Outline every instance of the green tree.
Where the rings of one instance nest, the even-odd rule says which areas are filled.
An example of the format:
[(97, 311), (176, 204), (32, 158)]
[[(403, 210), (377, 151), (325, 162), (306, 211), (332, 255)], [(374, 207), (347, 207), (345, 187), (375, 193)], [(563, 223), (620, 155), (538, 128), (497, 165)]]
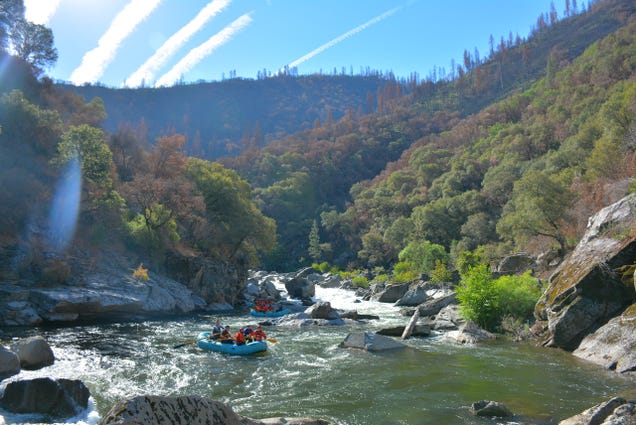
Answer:
[(203, 197), (207, 219), (213, 231), (210, 239), (197, 241), (199, 245), (210, 250), (218, 250), (229, 258), (235, 258), (240, 253), (246, 256), (252, 265), (256, 265), (256, 251), (268, 251), (273, 249), (276, 241), (276, 226), (274, 220), (264, 215), (256, 206), (249, 183), (239, 177), (235, 171), (224, 168), (221, 164), (210, 162), (195, 158), (189, 158), (185, 167), (185, 174), (189, 180), (193, 182), (197, 193)]
[(110, 175), (111, 169), (113, 165), (112, 154), (105, 141), (103, 130), (85, 125), (71, 126), (69, 130), (62, 135), (62, 139), (58, 146), (58, 155), (55, 161), (56, 164), (63, 165), (74, 159), (78, 159), (81, 165), (82, 175), (84, 178), (98, 185), (111, 186), (112, 182)]
[(17, 55), (19, 57), (31, 65), (36, 75), (40, 74), (45, 69), (53, 65), (58, 60), (58, 53), (54, 45), (52, 30), (42, 25), (31, 23), (22, 19), (15, 24), (11, 34), (11, 41)]
[(320, 260), (322, 253), (320, 242), (319, 231), (318, 225), (316, 220), (314, 220), (309, 234), (309, 248), (308, 252), (310, 257), (314, 262), (318, 262)]
[(574, 195), (565, 184), (556, 177), (539, 170), (532, 170), (524, 174), (522, 178), (515, 183), (513, 193), (513, 198), (505, 207), (502, 219), (497, 223), (497, 231), (504, 240), (512, 240), (518, 245), (525, 243), (530, 237), (541, 236), (547, 237), (557, 242), (559, 249), (564, 249), (568, 244), (562, 228), (568, 218), (568, 209), (574, 199)]
[(431, 243), (430, 241), (425, 240), (423, 241), (415, 241), (411, 242), (399, 253), (398, 257), (401, 262), (406, 262), (410, 263), (414, 266), (414, 270), (418, 273), (429, 273), (436, 267), (436, 263), (447, 264), (449, 260), (449, 256), (444, 247), (440, 245)]
[(8, 44), (14, 25), (18, 22), (24, 19), (25, 8), (24, 5), (23, 0), (2, 0), (0, 3), (0, 50), (6, 51), (8, 47)]

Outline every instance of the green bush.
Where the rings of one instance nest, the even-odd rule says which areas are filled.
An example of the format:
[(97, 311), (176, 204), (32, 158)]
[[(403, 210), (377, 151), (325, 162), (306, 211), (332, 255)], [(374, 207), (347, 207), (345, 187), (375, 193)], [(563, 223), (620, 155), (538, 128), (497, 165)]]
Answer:
[(435, 268), (430, 272), (430, 280), (434, 283), (438, 283), (451, 282), (453, 278), (452, 273), (445, 264), (438, 260), (437, 259)]
[(363, 276), (357, 276), (352, 279), (352, 284), (357, 287), (365, 288), (369, 288), (369, 283), (367, 278)]
[(393, 275), (391, 279), (391, 283), (402, 283), (412, 281), (420, 277), (412, 263), (407, 261), (401, 261), (396, 264), (393, 271)]
[(491, 273), (487, 266), (483, 264), (472, 268), (463, 276), (461, 281), (457, 288), (457, 296), (460, 306), (460, 312), (465, 319), (472, 321), (484, 328), (489, 330), (493, 330), (499, 321), (499, 310), (497, 293)]
[(497, 279), (493, 278), (491, 273), (486, 265), (479, 265), (468, 270), (462, 277), (460, 284), (457, 288), (457, 295), (460, 305), (460, 310), (463, 317), (476, 323), (483, 328), (493, 331), (500, 327), (504, 317), (508, 317), (522, 321), (530, 320), (536, 303), (541, 294), (541, 289), (538, 279), (532, 277), (529, 271), (520, 276), (503, 276)]
[(535, 305), (541, 294), (541, 288), (538, 279), (532, 276), (529, 270), (520, 276), (503, 276), (495, 281), (495, 289), (498, 295), (499, 301), (500, 317), (508, 315), (521, 320), (528, 320), (532, 319)]

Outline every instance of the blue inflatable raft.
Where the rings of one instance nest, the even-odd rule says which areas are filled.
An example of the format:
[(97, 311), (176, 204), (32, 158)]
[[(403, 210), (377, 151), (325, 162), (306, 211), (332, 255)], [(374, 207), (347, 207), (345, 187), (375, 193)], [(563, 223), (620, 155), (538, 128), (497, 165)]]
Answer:
[(291, 313), (291, 310), (290, 310), (286, 308), (281, 310), (275, 311), (262, 312), (254, 310), (255, 309), (250, 309), (250, 313), (252, 316), (259, 317), (278, 317)]
[(267, 350), (267, 341), (256, 341), (241, 345), (218, 342), (214, 340), (209, 340), (208, 337), (211, 333), (210, 331), (200, 332), (197, 338), (198, 339), (197, 343), (200, 348), (205, 350), (223, 353), (233, 355), (248, 355), (260, 352), (263, 352)]

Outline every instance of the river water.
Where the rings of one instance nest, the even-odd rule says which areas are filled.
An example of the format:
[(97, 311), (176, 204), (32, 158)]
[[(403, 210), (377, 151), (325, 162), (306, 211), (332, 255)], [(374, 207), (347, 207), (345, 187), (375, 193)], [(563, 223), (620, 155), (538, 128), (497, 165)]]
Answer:
[[(516, 414), (512, 423), (554, 424), (616, 394), (635, 388), (634, 381), (579, 360), (558, 350), (500, 341), (472, 346), (460, 345), (441, 335), (406, 340), (409, 349), (376, 354), (358, 350), (343, 349), (338, 346), (350, 331), (371, 331), (407, 322), (392, 305), (356, 300), (352, 292), (336, 289), (317, 288), (316, 298), (331, 302), (332, 307), (379, 315), (381, 320), (354, 326), (330, 326), (294, 328), (266, 327), (267, 336), (278, 341), (269, 345), (268, 352), (253, 356), (235, 357), (203, 351), (193, 344), (178, 348), (173, 346), (195, 338), (201, 330), (209, 330), (216, 316), (199, 315), (172, 321), (147, 321), (131, 323), (31, 329), (0, 329), (0, 337), (5, 343), (11, 338), (39, 334), (45, 336), (54, 350), (56, 361), (53, 366), (36, 371), (23, 371), (12, 379), (27, 379), (40, 376), (83, 380), (92, 393), (90, 412), (68, 422), (79, 424), (94, 424), (117, 401), (137, 395), (199, 395), (226, 402), (238, 413), (253, 418), (284, 416), (321, 417), (335, 425), (400, 424), (488, 424), (492, 421), (474, 417), (469, 412), (470, 403), (485, 399), (503, 402)], [(247, 314), (217, 316), (233, 329), (256, 321)], [(6, 423), (24, 423), (34, 418), (5, 415)]]

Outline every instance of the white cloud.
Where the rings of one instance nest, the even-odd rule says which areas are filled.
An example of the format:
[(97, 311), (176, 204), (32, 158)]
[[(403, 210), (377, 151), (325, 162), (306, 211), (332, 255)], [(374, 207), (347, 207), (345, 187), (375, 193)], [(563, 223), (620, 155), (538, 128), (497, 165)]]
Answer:
[(288, 68), (293, 68), (310, 59), (344, 40), (385, 19), (400, 9), (402, 7), (396, 7), (376, 17), (353, 29), (326, 43), (307, 54), (287, 65)]
[(60, 0), (24, 0), (25, 12), (25, 18), (32, 23), (43, 25), (47, 25), (59, 6)]
[(175, 84), (180, 79), (182, 75), (189, 71), (205, 57), (212, 53), (215, 49), (229, 41), (234, 35), (252, 22), (252, 19), (249, 13), (243, 15), (199, 46), (193, 49), (170, 70), (165, 74), (156, 82), (155, 87), (168, 86)]
[(95, 83), (102, 76), (106, 67), (112, 62), (121, 43), (133, 32), (137, 25), (150, 15), (154, 9), (158, 6), (161, 0), (131, 0), (117, 15), (106, 32), (98, 41), (98, 46), (85, 54), (79, 67), (74, 70), (70, 78), (71, 82), (77, 85), (87, 83)]
[(142, 85), (142, 83), (150, 83), (154, 78), (155, 74), (198, 30), (210, 19), (219, 13), (229, 5), (232, 0), (213, 0), (200, 11), (197, 16), (175, 33), (140, 67), (126, 79), (123, 86), (132, 87), (137, 87)]

